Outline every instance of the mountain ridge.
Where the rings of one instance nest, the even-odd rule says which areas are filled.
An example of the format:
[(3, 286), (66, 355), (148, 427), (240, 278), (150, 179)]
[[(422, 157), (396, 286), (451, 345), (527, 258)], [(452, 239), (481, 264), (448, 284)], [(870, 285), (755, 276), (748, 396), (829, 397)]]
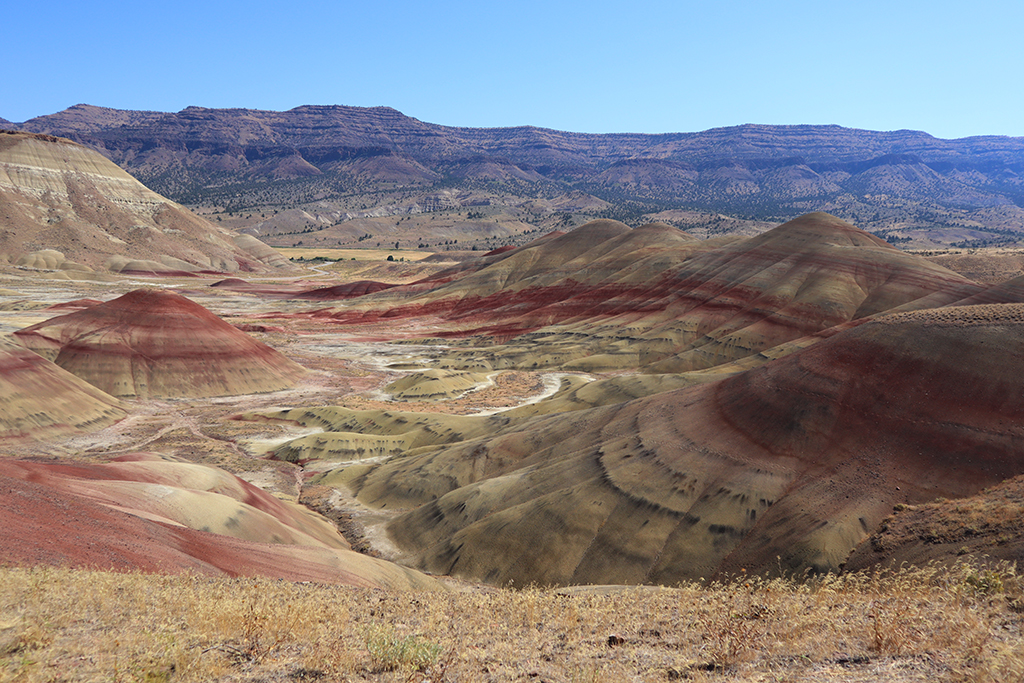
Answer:
[[(681, 225), (679, 215), (657, 216), (658, 211), (692, 210), (774, 221), (816, 210), (828, 211), (895, 242), (923, 247), (947, 244), (1017, 243), (1024, 235), (1024, 138), (991, 135), (945, 140), (917, 130), (872, 131), (829, 124), (751, 124), (680, 133), (576, 133), (533, 126), (472, 128), (426, 123), (386, 106), (304, 105), (282, 112), (239, 108), (215, 109), (191, 106), (175, 113), (132, 111), (79, 105), (18, 124), (25, 131), (63, 136), (96, 149), (160, 193), (188, 206), (218, 206), (225, 212), (299, 205), (316, 219), (300, 227), (316, 232), (360, 217), (352, 208), (380, 217), (421, 212), (430, 197), (407, 195), (455, 188), (476, 194), (459, 200), (454, 207), (499, 206), (498, 217), (549, 228), (558, 208), (546, 205), (540, 217), (525, 207), (531, 198), (551, 200), (568, 192), (583, 192), (615, 206), (603, 214), (588, 213), (579, 223), (594, 217), (624, 218), (614, 212)], [(241, 226), (260, 236), (302, 231), (282, 218), (264, 215)], [(717, 217), (702, 216), (705, 237), (715, 233)], [(340, 245), (367, 233), (353, 232), (329, 238)]]
[[(875, 147), (863, 143), (855, 146), (843, 145), (843, 158), (853, 158), (878, 149), (878, 145), (888, 145), (899, 151), (954, 152), (960, 147), (971, 153), (1016, 153), (1024, 151), (1024, 138), (1000, 135), (980, 135), (946, 139), (913, 129), (885, 131), (847, 127), (836, 124), (770, 124), (748, 123), (689, 132), (637, 133), (591, 133), (568, 131), (533, 125), (498, 127), (451, 126), (421, 121), (389, 106), (362, 107), (343, 105), (302, 105), (283, 111), (242, 108), (212, 108), (189, 106), (177, 112), (123, 110), (78, 103), (60, 112), (36, 117), (20, 123), (6, 122), (32, 132), (72, 128), (71, 122), (78, 122), (78, 130), (94, 132), (109, 130), (115, 124), (140, 126), (177, 118), (190, 119), (237, 115), (260, 119), (288, 119), (301, 115), (336, 118), (338, 113), (356, 119), (374, 118), (381, 123), (391, 121), (467, 138), (483, 138), (487, 135), (497, 136), (499, 140), (513, 134), (552, 135), (574, 140), (647, 142), (650, 149), (670, 156), (679, 150), (659, 149), (658, 145), (693, 141), (737, 138), (732, 153), (745, 158), (784, 158), (793, 156), (792, 147), (807, 150), (794, 140), (801, 135), (829, 133), (841, 136), (846, 141), (868, 137), (877, 140)], [(770, 134), (779, 137), (788, 143), (767, 145), (758, 138)], [(810, 147), (811, 160), (815, 160), (815, 147)], [(999, 142), (998, 149), (984, 149)], [(836, 147), (820, 147), (831, 151)], [(279, 140), (286, 143), (299, 140)]]

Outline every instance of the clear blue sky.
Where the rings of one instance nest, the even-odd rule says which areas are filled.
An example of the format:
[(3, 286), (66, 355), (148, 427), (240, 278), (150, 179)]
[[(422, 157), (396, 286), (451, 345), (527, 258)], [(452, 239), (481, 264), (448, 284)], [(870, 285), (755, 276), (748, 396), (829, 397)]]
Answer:
[(686, 1), (524, 1), (506, 3), (392, 0), (348, 2), (186, 0), (162, 3), (58, 0), (34, 8), (27, 2), (9, 3), (3, 10), (3, 75), (0, 79), (0, 117), (17, 122), (82, 103), (125, 109), (177, 111), (189, 105), (283, 110), (304, 104), (387, 105), (423, 121), (457, 126), (488, 127), (531, 125), (580, 132), (685, 132), (746, 123), (839, 125), (877, 130), (916, 129), (944, 138), (989, 134), (1024, 136), (1024, 4), (1019, 1), (892, 0), (849, 3), (755, 0)]

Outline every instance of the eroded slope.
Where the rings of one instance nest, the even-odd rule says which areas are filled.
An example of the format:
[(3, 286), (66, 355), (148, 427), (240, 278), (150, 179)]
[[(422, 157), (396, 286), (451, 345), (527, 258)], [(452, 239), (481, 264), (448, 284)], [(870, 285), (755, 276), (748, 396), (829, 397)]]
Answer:
[(357, 299), (352, 305), (310, 314), (348, 325), (378, 325), (386, 321), (421, 318), (435, 322), (438, 336), (453, 338), (485, 334), (503, 346), (472, 344), (472, 348), (448, 355), (447, 364), (466, 370), (557, 367), (584, 371), (609, 371), (639, 368), (652, 373), (676, 373), (706, 369), (752, 356), (776, 346), (857, 319), (897, 308), (932, 307), (949, 304), (982, 291), (984, 287), (922, 258), (908, 254), (829, 214), (813, 212), (751, 239), (728, 238), (699, 241), (669, 226), (652, 224), (634, 230), (613, 221), (595, 221), (567, 234), (555, 235), (426, 280)]
[(269, 271), (288, 264), (282, 256), (253, 237), (220, 228), (146, 188), (132, 176), (96, 152), (67, 140), (44, 135), (0, 131), (0, 226), (0, 255), (8, 262), (28, 268), (87, 277), (91, 271), (151, 274), (177, 274), (204, 271), (227, 272)]
[(304, 369), (275, 350), (255, 340), (201, 306), (178, 294), (165, 290), (135, 290), (108, 302), (45, 321), (19, 331), (14, 335), (21, 343), (109, 394), (120, 397), (202, 397), (262, 393), (290, 387), (305, 373)]
[(1024, 471), (1020, 450), (1024, 393), (1019, 374), (1005, 371), (1024, 360), (1024, 306), (1015, 304), (950, 308), (893, 315), (859, 325), (784, 358), (718, 382), (658, 394), (622, 404), (538, 418), (494, 436), (408, 454), (345, 478), (367, 505), (414, 508), (391, 523), (391, 535), (424, 569), (501, 583), (667, 583), (746, 570), (762, 572), (838, 569), (849, 553), (899, 503), (967, 495)]
[(5, 531), (0, 541), (0, 553), (6, 562), (17, 565), (54, 565), (115, 570), (236, 576), (269, 576), (287, 579), (394, 589), (438, 589), (440, 585), (419, 573), (351, 551), (329, 523), (294, 504), (285, 503), (219, 469), (136, 454), (101, 464), (61, 464), (0, 460), (0, 521)]
[(38, 441), (97, 430), (121, 419), (127, 414), (121, 402), (49, 361), (6, 338), (0, 340), (0, 441), (29, 439)]

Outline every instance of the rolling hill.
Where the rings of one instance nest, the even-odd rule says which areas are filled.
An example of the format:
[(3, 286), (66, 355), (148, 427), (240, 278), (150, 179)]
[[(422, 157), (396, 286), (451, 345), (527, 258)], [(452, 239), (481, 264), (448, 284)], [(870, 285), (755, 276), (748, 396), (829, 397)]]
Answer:
[(672, 583), (745, 571), (763, 573), (839, 570), (849, 554), (897, 505), (970, 495), (1024, 471), (1016, 446), (1021, 439), (1019, 378), (1002, 370), (1022, 357), (1020, 303), (934, 309), (881, 316), (760, 367), (714, 382), (663, 392), (627, 402), (524, 420), (500, 428), (500, 434), (420, 449), (378, 465), (356, 465), (323, 476), (322, 481), (352, 486), (366, 505), (407, 511), (389, 524), (390, 535), (420, 568), (495, 583)]
[(117, 397), (146, 399), (220, 396), (269, 392), (290, 387), (305, 374), (305, 370), (276, 351), (222, 320), (205, 308), (176, 293), (155, 289), (131, 291), (115, 299), (47, 320), (16, 332), (14, 336), (21, 344), (102, 390)]
[(437, 321), (433, 335), (448, 339), (484, 334), (504, 344), (496, 348), (475, 344), (469, 349), (450, 352), (447, 362), (466, 370), (557, 367), (570, 370), (642, 369), (651, 373), (674, 373), (700, 370), (740, 360), (792, 340), (900, 306), (934, 306), (957, 301), (985, 289), (981, 285), (917, 256), (907, 254), (842, 220), (821, 212), (804, 215), (753, 238), (722, 238), (700, 241), (670, 226), (651, 224), (635, 229), (614, 221), (594, 221), (566, 234), (552, 234), (515, 250), (495, 253), (416, 282), (365, 296), (333, 310), (321, 309), (311, 315), (347, 325), (373, 324), (387, 320), (422, 317)]
[(6, 338), (0, 340), (0, 441), (6, 442), (28, 440), (44, 442), (57, 437), (88, 432), (103, 428), (125, 417), (128, 411), (121, 402), (39, 355)]
[(61, 138), (5, 131), (0, 136), (0, 259), (27, 269), (50, 271), (59, 277), (102, 278), (104, 273), (181, 274), (204, 272), (248, 272), (271, 271), (288, 263), (284, 258), (254, 238), (215, 226), (152, 191), (95, 151)]
[(0, 463), (0, 521), (5, 527), (0, 553), (8, 564), (54, 566), (170, 574), (192, 574), (212, 576), (269, 576), (282, 579), (393, 589), (439, 589), (437, 582), (419, 573), (354, 552), (328, 521), (295, 504), (283, 502), (222, 470), (162, 458), (149, 454), (131, 454), (106, 463), (44, 463), (4, 459)]
[[(395, 515), (386, 528), (407, 562), (420, 569), (499, 584), (673, 583), (745, 572), (764, 574), (837, 571), (896, 506), (970, 495), (1024, 472), (1019, 454), (1020, 378), (1004, 369), (1020, 363), (1024, 298), (1017, 281), (986, 287), (893, 246), (829, 214), (812, 212), (755, 237), (698, 241), (671, 227), (654, 224), (634, 229), (614, 221), (596, 221), (571, 232), (546, 236), (517, 249), (500, 250), (425, 279), (296, 316), (332, 320), (353, 332), (410, 320), (445, 341), (439, 369), (408, 380), (439, 396), (462, 375), (505, 368), (600, 372), (593, 382), (570, 381), (552, 398), (492, 416), (462, 416), (336, 407), (296, 408), (265, 416), (325, 430), (284, 444), (274, 454), (291, 462), (319, 461), (313, 483), (351, 489), (362, 504)], [(398, 401), (407, 384), (390, 385)]]

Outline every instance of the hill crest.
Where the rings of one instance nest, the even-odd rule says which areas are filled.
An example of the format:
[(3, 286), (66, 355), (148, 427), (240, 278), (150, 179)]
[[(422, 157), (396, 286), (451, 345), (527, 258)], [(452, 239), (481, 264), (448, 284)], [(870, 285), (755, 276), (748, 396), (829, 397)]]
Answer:
[(27, 347), (111, 395), (131, 398), (206, 397), (270, 392), (290, 387), (305, 373), (304, 369), (275, 350), (255, 340), (201, 306), (178, 294), (164, 290), (144, 289), (130, 292), (108, 302), (56, 317), (15, 332), (15, 338)]
[(0, 256), (15, 265), (88, 277), (92, 271), (167, 273), (259, 271), (286, 264), (283, 257), (248, 235), (242, 236), (208, 222), (149, 189), (100, 154), (66, 138), (45, 134), (5, 131), (0, 136), (0, 204), (5, 209), (0, 216)]

